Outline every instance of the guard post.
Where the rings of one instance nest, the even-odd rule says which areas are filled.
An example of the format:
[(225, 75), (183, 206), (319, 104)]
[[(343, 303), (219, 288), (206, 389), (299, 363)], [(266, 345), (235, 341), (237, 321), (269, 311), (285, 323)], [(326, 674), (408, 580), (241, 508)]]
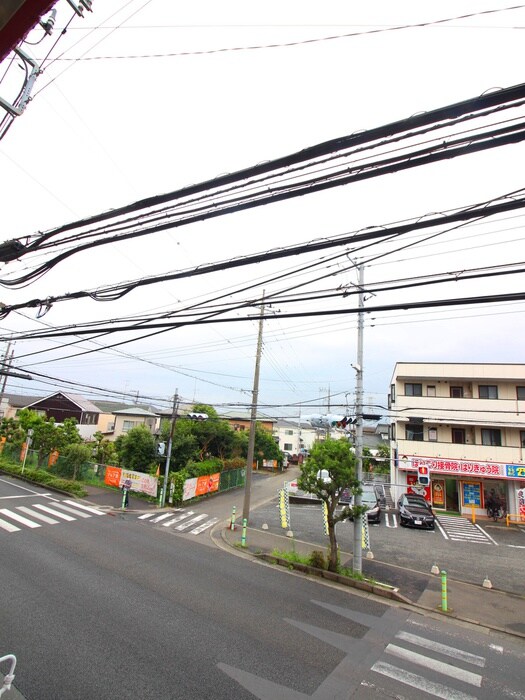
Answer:
[(441, 608), (443, 612), (448, 612), (447, 587), (447, 574), (445, 570), (441, 570)]

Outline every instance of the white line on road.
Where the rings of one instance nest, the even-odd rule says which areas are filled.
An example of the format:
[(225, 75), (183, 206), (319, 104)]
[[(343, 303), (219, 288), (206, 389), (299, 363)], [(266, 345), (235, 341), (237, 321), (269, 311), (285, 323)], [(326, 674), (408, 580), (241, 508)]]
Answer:
[(498, 545), (498, 543), (484, 530), (478, 525), (476, 523), (475, 527), (478, 528), (481, 533), (482, 533), (489, 539), (494, 543), (492, 544)]
[(74, 501), (66, 500), (65, 503), (72, 505), (76, 508), (79, 508), (93, 514), (100, 515), (104, 515), (105, 513), (93, 507), (90, 507), (80, 503), (78, 503)]
[(393, 644), (388, 644), (385, 651), (390, 654), (396, 657), (424, 667), (450, 677), (476, 686), (481, 688), (482, 676), (476, 673), (471, 672), (421, 654)]
[(443, 699), (444, 700), (476, 700), (475, 697), (441, 684), (432, 682), (421, 676), (404, 670), (384, 662), (377, 662), (372, 666), (372, 670), (416, 689)]
[(61, 502), (56, 502), (56, 506), (69, 513), (71, 513), (80, 518), (90, 518), (91, 516), (85, 513), (79, 511), (68, 506)]
[(41, 527), (41, 525), (32, 521), (17, 513), (6, 509), (0, 509), (0, 513), (30, 528), (37, 528)]
[(194, 529), (190, 531), (190, 534), (197, 535), (204, 531), (216, 523), (220, 519), (215, 517), (206, 522)]
[(17, 506), (17, 510), (19, 510), (25, 513), (30, 516), (48, 524), (58, 524), (58, 521), (47, 516), (43, 514), (37, 512), (28, 507), (22, 506)]
[(194, 511), (186, 511), (188, 512), (183, 512), (183, 513), (162, 524), (165, 528), (177, 522), (179, 522), (192, 515), (194, 515)]
[(179, 525), (174, 529), (182, 531), (184, 530), (199, 522), (205, 518), (208, 517), (207, 514), (202, 514), (196, 516), (190, 520)]
[(12, 524), (2, 519), (0, 519), (0, 528), (1, 528), (9, 532), (21, 531), (19, 530), (21, 529)]
[(48, 513), (66, 521), (73, 521), (76, 519), (64, 513), (60, 512), (56, 510), (45, 505), (39, 504), (33, 504), (33, 507), (38, 508), (38, 509)]
[(396, 635), (396, 638), (406, 641), (429, 650), (431, 650), (461, 661), (481, 667), (485, 666), (485, 658), (456, 648), (407, 632), (401, 631)]

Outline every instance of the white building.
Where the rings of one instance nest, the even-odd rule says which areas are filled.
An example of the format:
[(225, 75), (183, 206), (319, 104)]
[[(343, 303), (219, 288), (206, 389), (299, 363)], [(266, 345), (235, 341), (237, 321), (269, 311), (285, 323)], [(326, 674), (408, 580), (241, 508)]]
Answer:
[(291, 455), (296, 455), (310, 450), (313, 444), (318, 438), (318, 430), (314, 429), (310, 425), (299, 420), (296, 422), (284, 420), (278, 420), (273, 429), (273, 434), (279, 446), (280, 450)]
[(391, 382), (389, 402), (391, 413), (391, 477), (397, 496), (408, 488), (418, 489), (418, 468), (427, 468), (431, 482), (425, 490), (426, 496), (436, 508), (485, 516), (487, 496), (493, 489), (505, 503), (508, 513), (525, 515), (525, 364), (400, 363), (396, 364)]

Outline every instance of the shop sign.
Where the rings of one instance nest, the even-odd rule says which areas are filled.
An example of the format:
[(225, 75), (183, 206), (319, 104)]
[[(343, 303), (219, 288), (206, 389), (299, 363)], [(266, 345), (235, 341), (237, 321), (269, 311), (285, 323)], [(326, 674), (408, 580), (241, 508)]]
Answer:
[(445, 482), (442, 480), (432, 480), (432, 502), (434, 506), (439, 507), (445, 507)]
[(494, 463), (454, 460), (413, 457), (409, 461), (412, 468), (417, 468), (420, 466), (425, 466), (432, 472), (437, 472), (445, 474), (475, 475), (479, 476), (496, 477), (501, 477), (506, 476), (506, 465)]
[(481, 482), (463, 482), (463, 505), (468, 506), (481, 506)]
[(513, 465), (505, 465), (506, 476), (510, 478), (516, 478), (525, 479), (525, 466)]

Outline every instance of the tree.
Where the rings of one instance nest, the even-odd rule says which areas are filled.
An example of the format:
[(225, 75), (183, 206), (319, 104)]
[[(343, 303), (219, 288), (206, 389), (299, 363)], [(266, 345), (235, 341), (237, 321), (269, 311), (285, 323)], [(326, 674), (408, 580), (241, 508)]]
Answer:
[(96, 431), (93, 436), (93, 457), (94, 461), (100, 464), (108, 464), (115, 460), (117, 456), (114, 443), (104, 437), (103, 433)]
[(148, 472), (156, 461), (156, 443), (153, 436), (146, 426), (139, 425), (129, 430), (124, 436), (120, 436), (115, 443), (120, 463), (124, 468), (135, 471)]
[[(256, 423), (255, 433), (254, 460), (261, 459), (282, 461), (282, 454), (271, 433), (263, 428), (260, 423)], [(249, 431), (240, 431), (234, 433), (235, 441), (235, 453), (245, 458), (247, 457), (249, 440)]]
[(90, 460), (92, 456), (92, 450), (88, 445), (84, 444), (75, 443), (66, 446), (63, 452), (63, 456), (67, 466), (71, 469), (73, 481), (81, 474), (82, 469)]
[(339, 569), (338, 553), (335, 527), (336, 523), (346, 519), (351, 515), (358, 515), (358, 508), (345, 506), (339, 513), (335, 513), (342, 493), (347, 488), (355, 495), (360, 492), (360, 485), (356, 478), (355, 457), (345, 437), (338, 440), (328, 438), (324, 441), (315, 443), (312, 448), (308, 459), (301, 465), (298, 486), (303, 491), (313, 494), (326, 505), (329, 545), (328, 570), (335, 572)]

